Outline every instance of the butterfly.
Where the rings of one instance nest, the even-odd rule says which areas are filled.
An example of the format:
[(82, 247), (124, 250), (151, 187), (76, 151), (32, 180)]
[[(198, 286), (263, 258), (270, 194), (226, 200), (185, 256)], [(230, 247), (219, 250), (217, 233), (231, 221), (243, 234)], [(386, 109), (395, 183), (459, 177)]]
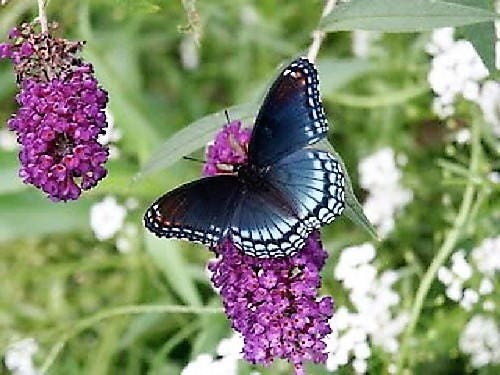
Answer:
[(326, 137), (328, 130), (327, 119), (320, 99), (318, 75), (315, 66), (306, 58), (300, 57), (289, 64), (279, 75), (270, 88), (257, 115), (248, 147), (248, 159), (245, 163), (233, 166), (233, 173), (202, 178), (183, 185), (167, 193), (154, 202), (144, 214), (145, 226), (159, 237), (176, 238), (201, 243), (213, 248), (226, 239), (230, 239), (234, 245), (248, 255), (263, 258), (274, 258), (294, 255), (305, 245), (305, 241), (311, 232), (332, 221), (341, 214), (344, 208), (344, 177), (340, 163), (330, 153), (314, 148), (313, 144)]

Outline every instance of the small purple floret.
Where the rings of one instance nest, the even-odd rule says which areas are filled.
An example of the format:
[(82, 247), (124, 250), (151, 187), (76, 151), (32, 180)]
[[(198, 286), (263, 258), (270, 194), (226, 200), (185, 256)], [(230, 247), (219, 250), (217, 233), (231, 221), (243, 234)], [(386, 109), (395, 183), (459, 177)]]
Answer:
[(251, 129), (243, 128), (241, 121), (237, 120), (224, 126), (222, 130), (218, 132), (212, 144), (208, 144), (206, 152), (206, 162), (203, 169), (203, 176), (209, 176), (229, 172), (223, 166), (240, 164), (246, 161), (248, 145), (251, 134)]

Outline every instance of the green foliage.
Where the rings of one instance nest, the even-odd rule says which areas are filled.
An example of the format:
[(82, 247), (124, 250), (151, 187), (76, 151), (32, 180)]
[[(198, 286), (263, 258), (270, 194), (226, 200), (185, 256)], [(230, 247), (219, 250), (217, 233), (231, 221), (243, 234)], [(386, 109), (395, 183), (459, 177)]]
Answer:
[[(47, 11), (50, 18), (59, 22), (61, 36), (88, 41), (83, 56), (94, 64), (99, 79), (110, 94), (110, 111), (123, 136), (116, 144), (122, 155), (109, 163), (109, 176), (77, 203), (51, 203), (33, 188), (23, 185), (17, 175), (17, 153), (0, 150), (0, 353), (15, 339), (35, 336), (41, 347), (35, 361), (50, 374), (176, 374), (199, 353), (213, 353), (220, 340), (230, 335), (230, 325), (220, 310), (220, 300), (211, 287), (204, 267), (211, 254), (199, 245), (156, 239), (143, 231), (141, 220), (145, 208), (160, 194), (199, 175), (199, 165), (183, 160), (182, 156), (201, 152), (214, 133), (226, 122), (224, 111), (250, 125), (265, 91), (280, 65), (306, 51), (321, 14), (322, 3), (244, 1), (91, 0), (76, 2), (51, 0)], [(475, 0), (355, 0), (338, 6), (320, 24), (326, 32), (366, 29), (387, 32), (373, 46), (369, 59), (352, 56), (350, 33), (328, 33), (318, 56), (322, 95), (332, 130), (325, 148), (334, 147), (350, 176), (349, 207), (344, 217), (322, 231), (324, 244), (331, 254), (323, 273), (323, 292), (334, 296), (337, 306), (349, 305), (347, 295), (332, 275), (341, 248), (369, 241), (376, 243), (379, 268), (400, 270), (398, 289), (403, 307), (417, 318), (406, 342), (406, 364), (415, 372), (472, 373), (467, 356), (458, 354), (457, 339), (471, 315), (444, 297), (442, 284), (436, 282), (430, 266), (460, 247), (469, 250), (486, 238), (498, 234), (499, 188), (487, 175), (500, 168), (498, 140), (474, 103), (459, 101), (454, 119), (439, 121), (431, 111), (432, 92), (427, 83), (429, 59), (423, 49), (429, 35), (415, 33), (443, 26), (460, 26), (456, 32), (473, 43), (493, 75), (493, 19), (491, 2)], [(396, 229), (382, 242), (373, 241), (374, 230), (355, 200), (365, 201), (366, 193), (358, 184), (357, 166), (361, 158), (389, 145), (399, 154), (405, 154), (409, 162), (403, 168), (403, 184), (413, 190), (414, 199), (396, 219)], [(115, 239), (97, 242), (89, 224), (89, 207), (108, 195), (116, 196), (120, 204), (132, 197), (139, 203), (128, 212), (127, 223), (135, 228), (130, 253), (118, 253)], [(0, 35), (16, 24), (36, 17), (33, 0), (12, 0), (0, 10)], [(15, 80), (8, 64), (0, 60), (0, 123), (4, 123), (15, 110)], [(199, 56), (199, 64), (194, 70), (183, 66), (181, 59), (183, 41), (196, 36), (200, 44), (191, 46)], [(384, 373), (396, 359), (376, 349), (369, 365), (372, 374)], [(453, 140), (456, 129), (477, 129), (473, 158), (470, 145), (459, 145)], [(280, 361), (267, 369), (257, 368), (263, 374), (289, 374), (291, 367)], [(310, 374), (327, 374), (323, 366), (309, 366)], [(241, 363), (240, 374), (249, 374), (255, 367)], [(492, 365), (479, 373), (499, 373)], [(337, 373), (354, 373), (346, 366)], [(415, 298), (418, 289), (423, 299)], [(500, 303), (497, 290), (494, 302)]]
[(328, 31), (340, 31), (360, 29), (369, 30), (375, 30), (387, 32), (413, 32), (431, 30), (438, 27), (451, 26), (459, 26), (484, 22), (493, 21), (496, 17), (494, 13), (486, 10), (480, 6), (456, 4), (452, 2), (429, 0), (353, 0), (340, 6), (321, 22), (322, 28)]
[[(458, 29), (458, 35), (462, 34), (464, 38), (470, 41), (474, 46), (478, 53), (481, 57), (485, 65), (491, 72), (495, 72), (495, 42), (496, 38), (494, 22), (486, 22), (475, 25), (463, 26)], [(493, 1), (489, 0), (448, 0), (451, 2), (471, 6), (471, 5), (492, 11), (494, 10)]]

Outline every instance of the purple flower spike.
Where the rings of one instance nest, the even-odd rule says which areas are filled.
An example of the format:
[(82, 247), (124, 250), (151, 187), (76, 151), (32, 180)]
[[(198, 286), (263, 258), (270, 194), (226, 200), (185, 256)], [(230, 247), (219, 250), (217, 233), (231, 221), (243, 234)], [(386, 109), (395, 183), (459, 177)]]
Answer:
[(49, 34), (36, 33), (32, 24), (24, 24), (19, 28), (13, 29), (9, 35), (12, 42), (0, 45), (0, 58), (11, 58), (18, 79), (20, 91), (16, 97), (19, 107), (18, 111), (8, 122), (8, 128), (16, 133), (21, 149), (19, 155), (21, 166), (19, 174), (25, 183), (34, 185), (42, 190), (54, 201), (64, 201), (77, 199), (83, 191), (93, 187), (107, 174), (104, 165), (108, 158), (108, 149), (97, 141), (98, 136), (104, 133), (107, 126), (106, 117), (104, 111), (108, 100), (106, 92), (99, 85), (94, 75), (92, 66), (78, 58), (76, 54), (82, 48), (83, 43), (54, 38)]
[(242, 254), (231, 242), (227, 241), (215, 250), (220, 256), (209, 264), (209, 269), (213, 273), (212, 281), (221, 294), (226, 312), (232, 323), (233, 328), (244, 336), (244, 356), (246, 360), (267, 366), (276, 358), (286, 359), (293, 364), (296, 374), (305, 374), (303, 366), (306, 361), (325, 363), (327, 356), (324, 352), (326, 346), (322, 339), (331, 332), (328, 320), (333, 316), (333, 301), (331, 297), (317, 297), (317, 290), (320, 286), (320, 271), (328, 255), (322, 248), (318, 231), (309, 237), (303, 250), (294, 257), (279, 259), (260, 259)]
[[(268, 259), (255, 258), (244, 254), (228, 240), (215, 249), (218, 258), (209, 263), (208, 267), (212, 274), (212, 281), (216, 289), (220, 291), (226, 313), (232, 323), (232, 327), (244, 336), (244, 358), (250, 362), (267, 366), (276, 358), (286, 359), (292, 364), (296, 375), (305, 375), (304, 362), (309, 361), (317, 363), (325, 363), (327, 356), (324, 352), (326, 346), (322, 339), (331, 332), (328, 321), (333, 316), (333, 299), (329, 297), (318, 298), (317, 291), (320, 286), (320, 273), (328, 254), (323, 250), (318, 231), (309, 236), (303, 249), (297, 255), (288, 258)], [(246, 162), (251, 129), (242, 129), (241, 121), (235, 121), (223, 127), (216, 137), (214, 142), (207, 147), (206, 162), (203, 171), (205, 176), (231, 172), (231, 165)]]
[[(83, 190), (90, 189), (107, 174), (102, 165), (107, 161), (108, 149), (97, 142), (97, 137), (107, 125), (104, 116), (100, 118), (84, 115), (90, 110), (103, 113), (107, 101), (105, 92), (97, 88), (92, 92), (85, 89), (84, 82), (96, 79), (88, 72), (77, 70), (68, 75), (65, 82), (54, 78), (51, 82), (24, 81), (17, 99), (20, 107), (17, 113), (9, 122), (10, 129), (15, 131), (22, 146), (20, 153), (21, 167), (20, 174), (24, 182), (40, 188), (54, 200), (73, 200), (78, 198)], [(94, 100), (93, 105), (81, 100), (83, 95), (92, 96)]]

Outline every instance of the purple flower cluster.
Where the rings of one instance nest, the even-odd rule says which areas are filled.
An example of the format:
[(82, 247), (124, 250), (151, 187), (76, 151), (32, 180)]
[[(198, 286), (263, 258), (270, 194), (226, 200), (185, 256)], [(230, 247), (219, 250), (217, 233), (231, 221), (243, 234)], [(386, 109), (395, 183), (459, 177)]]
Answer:
[[(305, 374), (304, 363), (310, 361), (323, 364), (326, 360), (324, 337), (331, 332), (328, 321), (333, 316), (333, 301), (331, 297), (318, 298), (317, 291), (321, 284), (320, 273), (328, 254), (323, 250), (318, 231), (310, 235), (301, 252), (292, 257), (276, 259), (261, 259), (245, 255), (228, 240), (216, 248), (217, 258), (209, 263), (208, 267), (212, 274), (212, 282), (220, 292), (227, 315), (231, 321), (233, 328), (244, 336), (244, 358), (253, 363), (268, 365), (276, 358), (286, 359), (293, 364), (296, 375)], [(226, 167), (238, 163), (244, 163), (247, 159), (247, 152), (251, 131), (241, 128), (241, 122), (235, 121), (225, 126), (217, 135), (213, 144), (209, 145), (206, 154), (207, 159), (203, 172), (208, 176), (231, 171)]]
[(21, 146), (19, 157), (21, 164), (20, 175), (24, 182), (40, 188), (54, 201), (64, 201), (77, 199), (83, 191), (95, 186), (107, 174), (103, 164), (108, 160), (108, 149), (97, 141), (97, 137), (105, 132), (107, 125), (104, 110), (108, 101), (107, 94), (98, 84), (91, 64), (84, 63), (75, 56), (82, 44), (54, 38), (46, 34), (36, 34), (32, 26), (25, 23), (21, 29), (13, 29), (9, 35), (12, 43), (0, 45), (0, 58), (10, 58), (17, 73), (20, 91), (16, 98), (20, 107), (17, 112), (8, 122), (9, 129), (15, 132)]
[(232, 165), (242, 163), (246, 161), (248, 144), (251, 136), (251, 129), (243, 128), (241, 121), (237, 120), (224, 126), (222, 130), (218, 132), (212, 144), (209, 144), (206, 151), (206, 162), (203, 169), (203, 176), (209, 176), (232, 172)]
[(232, 327), (244, 336), (244, 358), (253, 363), (268, 365), (276, 358), (286, 359), (293, 364), (297, 375), (304, 372), (304, 361), (311, 361), (323, 364), (328, 356), (324, 352), (326, 346), (322, 339), (331, 332), (328, 320), (333, 316), (333, 301), (331, 297), (317, 298), (317, 290), (320, 286), (320, 271), (328, 254), (322, 249), (318, 233), (313, 233), (308, 239), (302, 251), (294, 257), (280, 259), (261, 259), (244, 255), (229, 240), (218, 248), (219, 258), (209, 264), (214, 286), (220, 290), (226, 313), (232, 322)]

